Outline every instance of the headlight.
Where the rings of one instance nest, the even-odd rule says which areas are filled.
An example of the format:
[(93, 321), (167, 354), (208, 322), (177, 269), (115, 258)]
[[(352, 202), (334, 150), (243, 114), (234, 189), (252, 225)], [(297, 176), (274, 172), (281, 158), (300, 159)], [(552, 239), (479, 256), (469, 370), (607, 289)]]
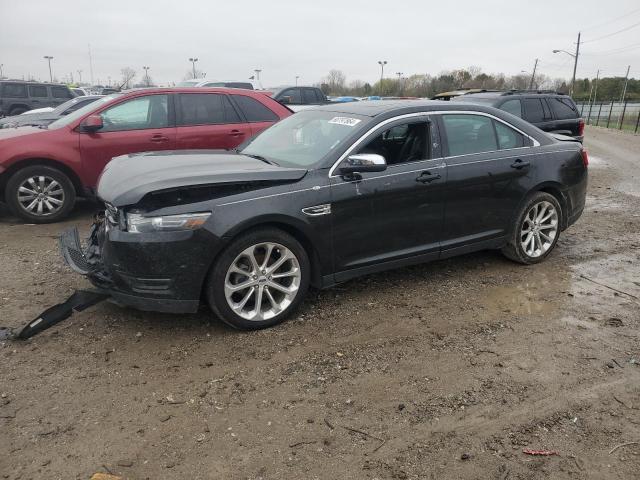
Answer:
[(128, 232), (137, 233), (144, 233), (166, 231), (193, 230), (200, 228), (210, 216), (212, 212), (204, 213), (191, 213), (185, 214), (150, 217), (146, 217), (137, 213), (127, 213), (126, 218), (127, 228)]

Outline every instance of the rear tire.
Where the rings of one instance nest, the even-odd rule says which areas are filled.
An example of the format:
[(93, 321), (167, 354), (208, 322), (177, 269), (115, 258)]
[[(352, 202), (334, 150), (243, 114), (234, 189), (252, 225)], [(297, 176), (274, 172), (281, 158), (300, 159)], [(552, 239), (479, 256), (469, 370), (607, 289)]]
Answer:
[(508, 258), (516, 262), (529, 265), (539, 263), (546, 259), (556, 245), (561, 229), (563, 211), (559, 203), (553, 195), (543, 192), (536, 192), (527, 199), (518, 213), (507, 245), (502, 248), (502, 253)]
[(280, 323), (293, 314), (304, 299), (310, 280), (310, 263), (306, 251), (294, 237), (278, 229), (272, 228), (262, 228), (243, 235), (232, 242), (218, 258), (209, 276), (206, 287), (206, 297), (213, 312), (225, 323), (237, 329), (252, 330), (270, 327)]
[(76, 194), (73, 184), (67, 176), (58, 169), (43, 165), (34, 165), (19, 170), (11, 177), (7, 183), (5, 194), (6, 203), (15, 215), (30, 223), (52, 223), (61, 220), (67, 216), (75, 204)]

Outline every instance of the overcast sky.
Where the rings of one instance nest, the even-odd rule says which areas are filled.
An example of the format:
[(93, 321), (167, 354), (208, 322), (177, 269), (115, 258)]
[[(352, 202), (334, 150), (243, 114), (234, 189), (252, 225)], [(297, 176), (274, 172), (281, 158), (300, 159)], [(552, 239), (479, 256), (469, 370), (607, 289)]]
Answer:
[(0, 63), (6, 76), (18, 78), (29, 75), (41, 80), (49, 79), (45, 55), (52, 55), (54, 75), (62, 79), (81, 70), (83, 80), (88, 80), (90, 73), (88, 48), (91, 44), (94, 81), (106, 82), (109, 75), (115, 82), (123, 67), (133, 67), (142, 76), (142, 65), (148, 65), (154, 81), (162, 84), (182, 80), (190, 69), (189, 57), (199, 57), (197, 68), (216, 80), (246, 80), (256, 67), (262, 69), (261, 80), (265, 87), (294, 83), (297, 74), (302, 85), (318, 82), (331, 69), (343, 70), (348, 81), (356, 79), (374, 82), (381, 76), (377, 60), (388, 60), (385, 75), (439, 72), (474, 65), (489, 73), (517, 74), (522, 70), (531, 71), (535, 58), (540, 58), (538, 71), (551, 76), (571, 78), (573, 60), (568, 55), (551, 53), (553, 49), (574, 50), (578, 30), (583, 31), (582, 57), (578, 67), (578, 77), (594, 75), (599, 67), (605, 75), (624, 75), (627, 65), (631, 64), (631, 75), (637, 78), (640, 71), (640, 24), (614, 35), (607, 35), (640, 23), (640, 3), (636, 0), (539, 1), (534, 3), (526, 1), (461, 0), (432, 2), (423, 0), (311, 1), (300, 0), (219, 2), (212, 0), (165, 1), (161, 0), (109, 0), (101, 2), (66, 2), (46, 0), (0, 0)]

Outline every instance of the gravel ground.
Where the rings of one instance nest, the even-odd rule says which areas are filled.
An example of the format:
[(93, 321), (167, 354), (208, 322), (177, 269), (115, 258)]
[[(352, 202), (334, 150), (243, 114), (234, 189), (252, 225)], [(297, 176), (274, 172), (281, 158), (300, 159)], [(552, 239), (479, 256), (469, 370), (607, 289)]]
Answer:
[[(633, 479), (640, 473), (640, 444), (618, 445), (640, 441), (640, 137), (589, 127), (585, 135), (591, 158), (588, 206), (581, 220), (563, 234), (553, 255), (543, 264), (530, 267), (517, 266), (495, 252), (485, 252), (361, 278), (327, 291), (312, 293), (296, 318), (276, 328), (252, 333), (233, 332), (216, 321), (204, 307), (200, 314), (180, 316), (138, 312), (103, 303), (26, 342), (0, 342), (0, 477), (11, 479), (86, 479), (96, 472), (109, 472), (133, 479), (388, 479)], [(16, 328), (87, 283), (63, 265), (57, 253), (56, 234), (70, 224), (80, 224), (86, 232), (93, 204), (86, 204), (65, 225), (25, 226), (0, 212), (0, 325)], [(549, 449), (558, 455), (531, 456), (522, 449)]]

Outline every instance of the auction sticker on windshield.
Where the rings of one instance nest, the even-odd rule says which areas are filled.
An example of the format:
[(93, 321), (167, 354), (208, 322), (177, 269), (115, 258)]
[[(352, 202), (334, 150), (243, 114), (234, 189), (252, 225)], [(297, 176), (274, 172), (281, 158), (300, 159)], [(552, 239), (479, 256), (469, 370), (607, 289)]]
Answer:
[(358, 123), (362, 121), (359, 119), (347, 117), (335, 117), (328, 121), (329, 124), (336, 124), (348, 126), (352, 127), (358, 124)]

